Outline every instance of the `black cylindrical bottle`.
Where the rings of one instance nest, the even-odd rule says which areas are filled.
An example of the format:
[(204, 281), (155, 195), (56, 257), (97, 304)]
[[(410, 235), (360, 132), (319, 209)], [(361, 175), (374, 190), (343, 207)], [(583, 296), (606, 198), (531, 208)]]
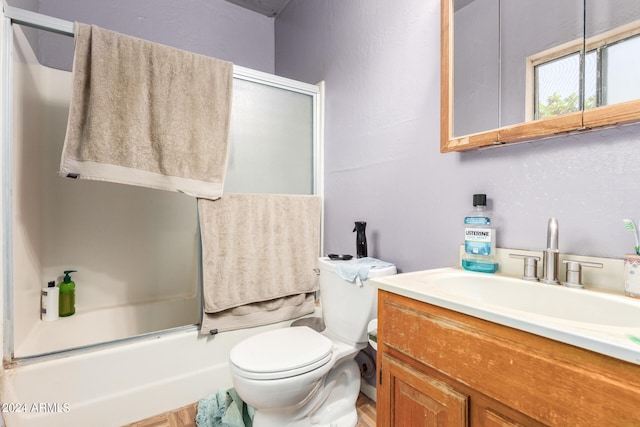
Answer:
[(357, 258), (367, 257), (367, 243), (365, 230), (366, 228), (366, 222), (362, 221), (355, 222), (355, 227), (353, 231), (356, 232), (356, 254)]

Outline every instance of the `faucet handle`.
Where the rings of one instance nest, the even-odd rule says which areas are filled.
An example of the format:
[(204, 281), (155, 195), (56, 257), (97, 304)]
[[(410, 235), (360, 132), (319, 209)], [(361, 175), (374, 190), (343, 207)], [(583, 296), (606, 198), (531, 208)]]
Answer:
[(603, 268), (603, 264), (601, 263), (588, 262), (571, 260), (564, 260), (563, 263), (567, 265), (566, 276), (566, 281), (562, 283), (564, 286), (574, 288), (583, 288), (582, 279), (581, 275), (582, 271), (581, 267)]
[(522, 279), (532, 281), (538, 281), (537, 272), (537, 263), (541, 258), (537, 256), (524, 255), (518, 254), (509, 254), (509, 257), (512, 258), (523, 259), (524, 263), (524, 267)]

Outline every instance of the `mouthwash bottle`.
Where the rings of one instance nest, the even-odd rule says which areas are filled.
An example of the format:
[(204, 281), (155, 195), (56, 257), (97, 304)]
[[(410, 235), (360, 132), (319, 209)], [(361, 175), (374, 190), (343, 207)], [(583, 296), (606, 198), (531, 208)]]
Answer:
[(498, 264), (496, 254), (496, 235), (495, 224), (492, 223), (492, 217), (491, 212), (486, 209), (486, 194), (473, 194), (473, 201), (474, 210), (466, 216), (464, 220), (465, 232), (464, 254), (462, 260), (462, 267), (467, 270), (479, 272), (492, 273), (498, 271)]

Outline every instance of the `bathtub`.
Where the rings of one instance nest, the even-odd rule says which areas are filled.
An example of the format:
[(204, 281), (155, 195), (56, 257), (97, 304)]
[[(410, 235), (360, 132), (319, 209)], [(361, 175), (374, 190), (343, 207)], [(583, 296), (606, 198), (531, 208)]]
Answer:
[[(4, 417), (7, 427), (60, 427), (79, 426), (108, 427), (121, 426), (190, 404), (215, 393), (218, 389), (232, 387), (232, 382), (228, 366), (228, 355), (231, 348), (242, 339), (266, 330), (289, 326), (290, 321), (266, 326), (220, 333), (213, 336), (200, 335), (195, 326), (168, 333), (151, 334), (137, 339), (42, 357), (38, 360), (5, 369), (4, 381), (1, 386)], [(318, 307), (313, 315), (320, 316)]]

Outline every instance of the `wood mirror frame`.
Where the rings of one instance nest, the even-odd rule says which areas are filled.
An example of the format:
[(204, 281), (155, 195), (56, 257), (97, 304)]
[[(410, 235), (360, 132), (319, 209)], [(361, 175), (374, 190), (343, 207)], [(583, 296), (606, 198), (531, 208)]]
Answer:
[(640, 122), (640, 99), (609, 105), (548, 118), (530, 121), (472, 134), (461, 136), (454, 136), (453, 131), (453, 35), (454, 9), (452, 0), (441, 0), (441, 136), (440, 149), (442, 153), (471, 150), (480, 148), (534, 140), (559, 134)]

